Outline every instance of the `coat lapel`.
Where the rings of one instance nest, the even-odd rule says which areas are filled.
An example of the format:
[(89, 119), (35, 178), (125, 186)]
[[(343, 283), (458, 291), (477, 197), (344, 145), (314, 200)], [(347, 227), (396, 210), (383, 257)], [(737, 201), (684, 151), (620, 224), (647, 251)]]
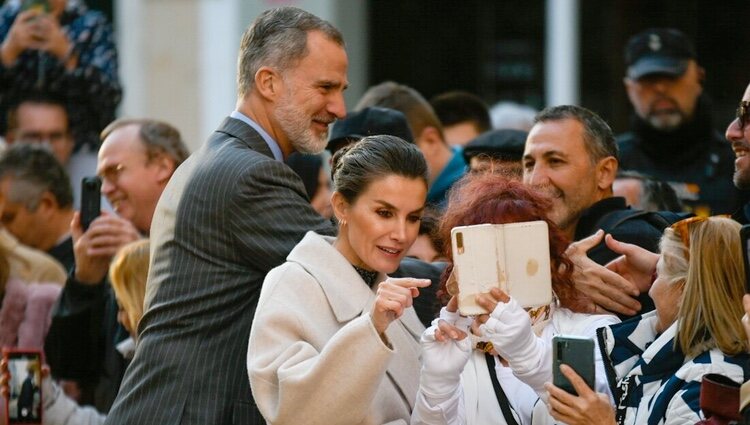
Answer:
[[(351, 265), (332, 245), (334, 238), (321, 236), (313, 232), (309, 232), (290, 254), (288, 260), (298, 263), (310, 273), (319, 283), (329, 302), (331, 309), (339, 322), (345, 323), (370, 310), (375, 298), (373, 290), (368, 287)], [(420, 351), (418, 343), (424, 328), (413, 309), (409, 307), (400, 319), (393, 322), (386, 331), (386, 335), (392, 346), (397, 351), (386, 372), (391, 381), (398, 387), (409, 404), (410, 408), (414, 406), (418, 385), (418, 375), (421, 367), (420, 360)], [(379, 281), (385, 280), (386, 275), (379, 275)], [(325, 258), (325, 263), (319, 260)]]
[(273, 159), (274, 157), (272, 152), (268, 145), (259, 133), (242, 121), (231, 117), (226, 117), (222, 123), (216, 131), (222, 133), (226, 134), (241, 141), (253, 150), (269, 157)]

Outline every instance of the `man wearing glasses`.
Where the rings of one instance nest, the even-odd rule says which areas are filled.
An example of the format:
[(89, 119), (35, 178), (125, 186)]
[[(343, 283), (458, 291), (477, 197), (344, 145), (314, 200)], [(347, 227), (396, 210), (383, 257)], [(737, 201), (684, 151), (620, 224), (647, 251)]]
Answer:
[(47, 146), (57, 159), (65, 168), (69, 176), (73, 191), (73, 203), (76, 207), (80, 205), (80, 182), (83, 176), (94, 174), (96, 167), (96, 155), (85, 149), (74, 152), (74, 139), (72, 130), (69, 124), (69, 118), (65, 105), (57, 98), (41, 94), (30, 94), (8, 109), (6, 140), (9, 144), (18, 143), (24, 143), (41, 144)]
[(704, 69), (697, 64), (695, 50), (689, 39), (677, 29), (656, 28), (647, 30), (632, 37), (625, 50), (626, 75), (624, 83), (635, 113), (631, 122), (631, 131), (618, 137), (621, 169), (638, 171), (670, 183), (683, 203), (697, 215), (729, 213), (736, 207), (737, 192), (728, 181), (731, 171), (732, 155), (721, 135), (714, 127), (711, 118), (711, 106), (707, 97), (703, 92)]
[[(737, 189), (744, 190), (750, 189), (750, 128), (750, 89), (750, 85), (748, 85), (738, 108), (736, 117), (729, 125), (726, 130), (725, 136), (730, 143), (735, 155), (733, 182)], [(750, 201), (733, 214), (733, 218), (743, 224), (750, 224)]]
[(55, 375), (60, 378), (78, 382), (76, 390), (83, 390), (81, 402), (93, 405), (102, 412), (107, 412), (116, 395), (126, 366), (125, 361), (114, 346), (127, 337), (127, 333), (117, 322), (117, 305), (107, 279), (111, 259), (122, 246), (150, 233), (152, 219), (158, 200), (175, 170), (188, 156), (189, 152), (178, 131), (169, 124), (149, 119), (121, 119), (113, 122), (102, 132), (102, 144), (98, 154), (97, 173), (102, 181), (101, 190), (117, 214), (103, 214), (94, 220), (84, 233), (80, 223), (80, 216), (76, 213), (71, 226), (74, 248), (75, 268), (68, 278), (53, 316), (52, 322), (45, 344), (47, 359)]

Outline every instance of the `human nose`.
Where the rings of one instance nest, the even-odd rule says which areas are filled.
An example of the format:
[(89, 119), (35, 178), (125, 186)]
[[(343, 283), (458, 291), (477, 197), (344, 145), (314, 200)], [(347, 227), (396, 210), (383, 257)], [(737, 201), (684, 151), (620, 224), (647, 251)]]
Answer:
[(735, 118), (729, 125), (726, 130), (725, 135), (726, 139), (730, 141), (740, 141), (744, 139), (744, 131), (740, 126), (739, 119)]
[(101, 178), (102, 183), (101, 186), (101, 193), (106, 196), (111, 193), (114, 192), (116, 186), (115, 186), (114, 182), (110, 178), (103, 176)]
[(334, 94), (333, 94), (327, 106), (328, 112), (335, 116), (338, 119), (343, 119), (346, 115), (346, 109), (343, 91), (338, 91)]
[(391, 237), (394, 241), (401, 242), (405, 241), (407, 233), (407, 224), (406, 219), (398, 220), (398, 221), (392, 230)]
[(662, 93), (666, 91), (667, 86), (667, 82), (666, 80), (658, 79), (660, 80), (653, 81), (651, 84), (652, 89), (658, 93)]
[(549, 183), (549, 179), (546, 172), (538, 164), (526, 169), (525, 168), (524, 173), (523, 180), (525, 184), (534, 187), (543, 186)]

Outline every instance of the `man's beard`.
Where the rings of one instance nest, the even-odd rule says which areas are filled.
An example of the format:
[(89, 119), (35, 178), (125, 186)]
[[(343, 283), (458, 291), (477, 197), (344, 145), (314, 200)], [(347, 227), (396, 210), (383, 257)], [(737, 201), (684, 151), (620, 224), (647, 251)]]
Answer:
[(317, 154), (323, 151), (326, 147), (328, 135), (328, 130), (317, 135), (310, 126), (312, 120), (329, 121), (328, 117), (312, 117), (309, 119), (305, 119), (305, 113), (293, 102), (291, 92), (280, 103), (275, 112), (276, 118), (287, 137), (296, 151), (303, 154)]
[(744, 169), (738, 169), (734, 171), (733, 180), (735, 187), (741, 190), (746, 190), (750, 189), (750, 170)]
[(535, 188), (552, 202), (551, 208), (547, 213), (547, 217), (559, 228), (564, 231), (574, 228), (584, 211), (588, 206), (583, 207), (576, 204), (573, 199), (568, 198), (559, 188), (551, 186), (539, 187)]
[(682, 114), (677, 111), (672, 112), (655, 114), (650, 114), (648, 117), (648, 121), (652, 127), (662, 131), (673, 131), (680, 127), (683, 122), (683, 118)]
[(668, 132), (676, 130), (684, 123), (685, 119), (676, 102), (670, 98), (664, 98), (657, 100), (660, 101), (668, 100), (673, 106), (671, 109), (662, 109), (657, 112), (653, 112), (653, 107), (656, 101), (652, 105), (652, 110), (648, 112), (646, 119), (652, 127), (658, 130)]

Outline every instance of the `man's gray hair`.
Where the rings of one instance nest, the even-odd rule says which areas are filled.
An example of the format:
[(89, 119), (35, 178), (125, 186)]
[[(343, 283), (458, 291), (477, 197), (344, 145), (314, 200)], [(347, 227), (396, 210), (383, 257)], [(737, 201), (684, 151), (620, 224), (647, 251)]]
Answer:
[(591, 162), (595, 164), (602, 159), (611, 156), (619, 161), (619, 150), (612, 131), (608, 124), (594, 112), (590, 110), (579, 106), (571, 105), (560, 105), (546, 108), (538, 113), (534, 120), (534, 124), (550, 121), (558, 121), (568, 119), (576, 120), (582, 124), (584, 131), (583, 137), (586, 149), (590, 156)]
[(73, 194), (69, 176), (64, 167), (56, 158), (48, 146), (34, 143), (14, 143), (0, 155), (0, 179), (11, 178), (8, 197), (11, 201), (23, 204), (31, 212), (35, 212), (40, 203), (43, 194), (48, 191), (53, 195), (60, 209), (73, 208)]
[(149, 161), (160, 154), (165, 154), (173, 160), (176, 168), (190, 155), (190, 153), (178, 130), (168, 123), (152, 119), (144, 118), (121, 118), (112, 122), (101, 132), (100, 137), (102, 141), (108, 137), (111, 133), (118, 129), (126, 126), (135, 125), (139, 126), (139, 136), (146, 149)]
[(295, 7), (281, 7), (264, 11), (246, 30), (242, 37), (238, 60), (237, 85), (240, 98), (248, 93), (254, 84), (255, 73), (263, 66), (272, 67), (282, 73), (292, 67), (309, 53), (307, 49), (307, 34), (311, 31), (320, 31), (329, 39), (344, 47), (343, 37), (339, 30), (328, 22), (310, 13)]

